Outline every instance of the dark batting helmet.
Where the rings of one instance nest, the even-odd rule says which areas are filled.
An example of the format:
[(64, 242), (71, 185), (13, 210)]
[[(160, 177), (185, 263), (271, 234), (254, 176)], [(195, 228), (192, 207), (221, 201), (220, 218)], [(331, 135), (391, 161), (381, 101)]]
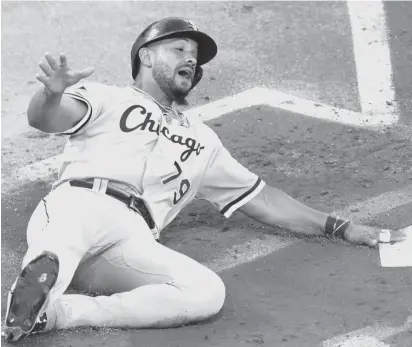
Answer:
[(188, 19), (176, 17), (169, 17), (153, 23), (148, 26), (138, 37), (132, 47), (131, 54), (132, 77), (135, 79), (139, 70), (140, 62), (139, 53), (140, 49), (154, 42), (169, 38), (180, 37), (190, 38), (198, 43), (198, 47), (197, 66), (194, 78), (192, 84), (192, 88), (199, 82), (202, 76), (203, 72), (200, 66), (208, 62), (216, 56), (217, 52), (217, 46), (214, 40), (205, 33), (198, 31), (197, 27)]

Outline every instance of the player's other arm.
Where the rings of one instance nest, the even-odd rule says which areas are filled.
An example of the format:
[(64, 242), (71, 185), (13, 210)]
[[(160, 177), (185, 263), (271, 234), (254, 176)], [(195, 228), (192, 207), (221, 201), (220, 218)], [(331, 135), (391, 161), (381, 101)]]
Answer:
[(66, 89), (92, 74), (94, 69), (88, 68), (81, 71), (74, 71), (69, 68), (65, 54), (60, 55), (60, 65), (52, 58), (50, 54), (46, 53), (45, 57), (46, 61), (40, 62), (39, 66), (44, 73), (44, 75), (37, 74), (36, 78), (44, 84), (34, 95), (31, 100), (27, 112), (28, 122), (30, 126), (42, 131), (50, 133), (59, 132), (63, 132), (71, 128), (79, 122), (87, 114), (87, 105), (80, 101), (72, 98), (63, 94)]
[(73, 127), (86, 115), (87, 107), (83, 102), (69, 97), (60, 93), (50, 93), (46, 87), (42, 87), (35, 93), (30, 102), (27, 114), (29, 125), (44, 132), (49, 133), (63, 132)]
[[(269, 226), (276, 227), (282, 227), (292, 232), (310, 235), (314, 235), (325, 236), (326, 229), (333, 230), (338, 228), (341, 224), (343, 233), (332, 233), (354, 244), (362, 244), (374, 247), (380, 240), (380, 228), (362, 225), (347, 221), (342, 221), (335, 224), (337, 218), (331, 217), (328, 219), (333, 222), (327, 227), (328, 214), (311, 208), (288, 195), (282, 191), (266, 184), (262, 190), (251, 200), (239, 208), (240, 211), (260, 222)], [(400, 233), (391, 235), (391, 242), (396, 242), (404, 239), (406, 235)]]
[(293, 198), (282, 191), (266, 184), (258, 195), (239, 209), (240, 211), (264, 224), (271, 226), (281, 226), (293, 232), (314, 235), (324, 235), (324, 230), (328, 214), (315, 210)]

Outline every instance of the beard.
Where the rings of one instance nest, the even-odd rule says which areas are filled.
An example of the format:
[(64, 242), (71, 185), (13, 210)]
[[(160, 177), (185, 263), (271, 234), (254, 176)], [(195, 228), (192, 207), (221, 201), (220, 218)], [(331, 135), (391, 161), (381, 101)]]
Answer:
[(188, 105), (186, 98), (190, 91), (191, 87), (182, 87), (176, 84), (176, 77), (177, 73), (172, 70), (171, 68), (161, 61), (157, 61), (154, 65), (152, 71), (152, 75), (154, 79), (165, 94), (174, 101), (177, 105)]

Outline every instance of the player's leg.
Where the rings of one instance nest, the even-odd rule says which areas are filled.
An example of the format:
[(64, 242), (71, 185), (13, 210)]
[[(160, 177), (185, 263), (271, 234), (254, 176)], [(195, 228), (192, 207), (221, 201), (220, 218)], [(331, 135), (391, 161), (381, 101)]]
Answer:
[[(87, 250), (87, 246), (79, 242), (77, 247), (71, 243), (76, 240), (81, 223), (80, 218), (70, 218), (71, 202), (64, 199), (58, 188), (39, 202), (30, 219), (27, 230), (28, 249), (23, 259), (21, 271), (9, 291), (4, 333), (8, 340), (14, 341), (31, 332), (42, 311), (46, 307), (50, 297), (56, 297), (64, 292), (69, 284), (78, 262)], [(64, 212), (63, 208), (63, 200), (68, 204)], [(74, 236), (69, 238), (68, 234)]]
[(113, 241), (106, 239), (100, 226), (101, 214), (97, 212), (101, 207), (101, 198), (90, 192), (77, 188), (73, 188), (66, 185), (57, 188), (39, 203), (32, 215), (28, 225), (27, 232), (28, 249), (23, 260), (21, 272), (11, 288), (8, 301), (4, 333), (12, 340), (16, 340), (30, 332), (34, 327), (36, 321), (48, 304), (64, 293), (71, 281), (78, 264), (86, 252), (92, 248), (97, 249), (105, 249)]
[(64, 295), (54, 303), (54, 311), (47, 314), (56, 316), (55, 328), (59, 329), (83, 326), (149, 328), (173, 327), (206, 319), (218, 313), (223, 305), (225, 297), (225, 287), (220, 277), (209, 269), (190, 258), (172, 250), (156, 242), (152, 237), (142, 218), (135, 215), (129, 224), (137, 226), (123, 242), (114, 246), (97, 257), (90, 257), (80, 265), (73, 279), (73, 285), (84, 291), (103, 294), (95, 297), (83, 295)]

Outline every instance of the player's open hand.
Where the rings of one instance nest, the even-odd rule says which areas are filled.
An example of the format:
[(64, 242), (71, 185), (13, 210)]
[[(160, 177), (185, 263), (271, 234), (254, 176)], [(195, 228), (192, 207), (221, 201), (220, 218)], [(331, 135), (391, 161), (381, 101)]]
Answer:
[(405, 239), (407, 235), (403, 232), (397, 231), (382, 230), (381, 228), (362, 225), (351, 222), (348, 228), (345, 232), (345, 239), (351, 243), (356, 244), (362, 245), (366, 245), (370, 247), (376, 247), (379, 242), (391, 243), (392, 242), (399, 242)]
[(67, 58), (64, 53), (60, 54), (59, 63), (48, 53), (46, 53), (45, 56), (46, 61), (42, 60), (39, 64), (39, 66), (46, 76), (37, 73), (36, 77), (39, 81), (43, 83), (49, 92), (53, 94), (60, 94), (64, 92), (66, 88), (71, 86), (75, 84), (81, 80), (89, 76), (94, 72), (94, 68), (87, 68), (80, 71), (75, 71), (71, 70), (67, 63)]

